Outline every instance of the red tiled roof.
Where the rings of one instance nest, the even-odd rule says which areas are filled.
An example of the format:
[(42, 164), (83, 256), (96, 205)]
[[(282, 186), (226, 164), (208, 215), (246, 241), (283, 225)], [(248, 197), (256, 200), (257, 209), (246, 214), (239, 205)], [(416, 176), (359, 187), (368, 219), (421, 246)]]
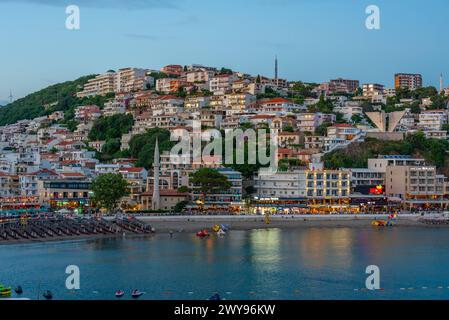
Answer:
[(276, 103), (292, 103), (292, 101), (287, 99), (281, 98), (276, 98), (266, 101), (264, 101), (260, 104)]
[(84, 174), (77, 172), (61, 172), (60, 175), (67, 177), (84, 177)]
[(122, 167), (124, 168), (120, 168), (119, 171), (130, 172), (140, 172), (145, 169), (142, 167)]
[(350, 124), (335, 124), (330, 127), (333, 127), (337, 128), (339, 127), (343, 128), (345, 127), (350, 128), (348, 127), (355, 128), (355, 127)]

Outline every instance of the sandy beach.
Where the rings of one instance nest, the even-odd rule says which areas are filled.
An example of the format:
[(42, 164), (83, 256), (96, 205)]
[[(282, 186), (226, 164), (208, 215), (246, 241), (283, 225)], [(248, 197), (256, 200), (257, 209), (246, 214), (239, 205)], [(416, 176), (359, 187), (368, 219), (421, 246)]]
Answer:
[[(271, 216), (269, 225), (265, 223), (264, 217), (260, 216), (175, 216), (165, 217), (161, 216), (153, 217), (139, 217), (138, 219), (147, 223), (156, 229), (156, 233), (177, 232), (196, 232), (205, 228), (210, 228), (214, 225), (226, 224), (230, 225), (231, 230), (245, 230), (275, 228), (297, 228), (312, 227), (316, 228), (321, 227), (331, 228), (336, 227), (370, 227), (373, 220), (380, 219), (386, 219), (387, 215), (307, 215), (295, 215), (293, 216)], [(421, 215), (400, 215), (393, 224), (397, 227), (436, 227), (419, 222)], [(431, 218), (438, 215), (426, 215), (426, 218)]]
[[(191, 233), (195, 233), (203, 229), (211, 229), (212, 226), (217, 225), (226, 224), (230, 226), (231, 230), (249, 230), (277, 228), (279, 229), (310, 228), (356, 228), (377, 227), (372, 226), (372, 221), (387, 219), (388, 215), (302, 215), (280, 216), (270, 216), (270, 224), (266, 224), (263, 216), (248, 216), (242, 215), (240, 216), (148, 216), (138, 217), (136, 218), (150, 225), (154, 228), (156, 233), (178, 233), (182, 232)], [(5, 244), (35, 243), (91, 239), (112, 238), (123, 237), (123, 234), (100, 235), (83, 235), (67, 237), (58, 237), (43, 239), (27, 239), (0, 241), (0, 245)], [(428, 228), (449, 227), (449, 225), (431, 225), (418, 221), (423, 218), (421, 215), (403, 214), (394, 219), (394, 227), (421, 227)], [(144, 235), (127, 234), (126, 238), (143, 237), (148, 237), (148, 234)], [(426, 214), (425, 218), (435, 218), (441, 216), (438, 214)], [(113, 219), (113, 217), (105, 217), (105, 219)]]

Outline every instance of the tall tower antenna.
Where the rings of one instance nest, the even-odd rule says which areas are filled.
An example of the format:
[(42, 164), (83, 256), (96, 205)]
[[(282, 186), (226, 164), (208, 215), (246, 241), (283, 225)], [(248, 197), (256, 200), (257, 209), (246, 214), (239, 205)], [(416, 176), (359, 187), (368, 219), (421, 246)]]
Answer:
[(10, 89), (9, 99), (9, 103), (12, 103), (13, 102), (13, 98), (14, 98), (12, 94), (12, 90)]

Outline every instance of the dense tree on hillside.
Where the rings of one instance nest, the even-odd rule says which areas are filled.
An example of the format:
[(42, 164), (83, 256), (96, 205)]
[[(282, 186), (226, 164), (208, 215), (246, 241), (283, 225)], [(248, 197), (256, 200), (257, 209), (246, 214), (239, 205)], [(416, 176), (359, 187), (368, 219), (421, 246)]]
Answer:
[(333, 107), (333, 105), (331, 101), (327, 99), (325, 99), (323, 95), (321, 96), (320, 96), (319, 100), (316, 104), (309, 107), (309, 111), (312, 112), (332, 113)]
[(109, 161), (113, 159), (122, 157), (122, 153), (120, 152), (121, 142), (119, 138), (111, 138), (107, 140), (103, 146), (99, 155), (99, 159), (102, 161)]
[(158, 128), (150, 129), (145, 133), (133, 136), (129, 143), (129, 152), (130, 156), (139, 159), (135, 165), (145, 167), (146, 169), (150, 169), (154, 159), (154, 151), (156, 139), (158, 139), (160, 154), (164, 151), (169, 151), (176, 143), (170, 140), (170, 132), (167, 130)]
[(76, 92), (81, 90), (82, 86), (90, 79), (94, 77), (94, 75), (89, 75), (77, 79), (73, 81), (69, 81), (53, 85), (28, 95), (13, 102), (0, 109), (0, 125), (3, 125), (13, 123), (23, 119), (32, 119), (36, 117), (42, 116), (58, 110), (66, 111), (71, 106), (73, 101), (79, 102), (77, 97), (75, 95)]
[(102, 117), (96, 120), (93, 125), (92, 129), (90, 130), (88, 138), (92, 141), (101, 140), (106, 140), (116, 138), (121, 138), (123, 134), (128, 133), (131, 129), (134, 123), (133, 116), (129, 114), (118, 114), (107, 117)]
[(283, 96), (277, 91), (269, 87), (268, 87), (266, 88), (265, 89), (265, 93), (257, 95), (257, 99), (269, 99), (281, 97)]

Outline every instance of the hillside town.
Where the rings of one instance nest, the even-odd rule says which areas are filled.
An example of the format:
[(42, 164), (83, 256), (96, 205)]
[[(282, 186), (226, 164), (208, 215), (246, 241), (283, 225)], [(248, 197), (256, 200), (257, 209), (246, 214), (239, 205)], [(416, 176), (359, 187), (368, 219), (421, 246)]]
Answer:
[[(72, 110), (51, 110), (58, 101), (40, 106), (51, 111), (45, 115), (0, 126), (0, 202), (2, 212), (30, 212), (42, 210), (68, 210), (80, 214), (93, 212), (96, 206), (93, 200), (92, 182), (103, 174), (118, 173), (127, 181), (128, 193), (120, 202), (121, 211), (165, 214), (186, 212), (197, 214), (269, 214), (324, 213), (328, 214), (431, 210), (443, 210), (449, 205), (449, 182), (444, 169), (446, 154), (440, 164), (409, 150), (396, 150), (383, 154), (372, 154), (361, 164), (352, 167), (338, 166), (338, 153), (370, 141), (382, 144), (406, 142), (410, 139), (447, 142), (449, 126), (449, 88), (444, 88), (442, 76), (439, 89), (424, 87), (421, 74), (394, 74), (394, 89), (378, 83), (361, 83), (357, 80), (337, 78), (321, 83), (305, 83), (283, 79), (278, 76), (278, 62), (276, 58), (274, 77), (251, 75), (229, 69), (201, 66), (166, 65), (159, 70), (125, 68), (94, 76), (77, 89), (76, 98), (100, 102), (77, 106)], [(192, 132), (191, 123), (199, 120), (203, 129), (233, 130), (263, 128), (276, 135), (278, 171), (267, 173), (259, 166), (228, 166), (218, 156), (203, 158), (198, 162), (178, 164), (171, 162), (169, 144), (164, 133)], [(203, 168), (210, 168), (223, 175), (230, 184), (228, 188), (203, 195), (194, 188), (191, 175)]]

